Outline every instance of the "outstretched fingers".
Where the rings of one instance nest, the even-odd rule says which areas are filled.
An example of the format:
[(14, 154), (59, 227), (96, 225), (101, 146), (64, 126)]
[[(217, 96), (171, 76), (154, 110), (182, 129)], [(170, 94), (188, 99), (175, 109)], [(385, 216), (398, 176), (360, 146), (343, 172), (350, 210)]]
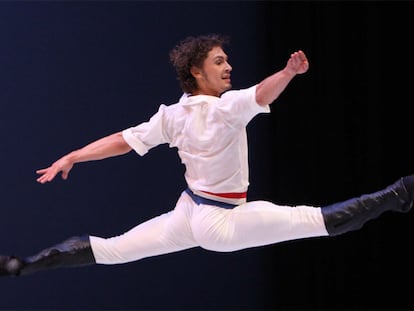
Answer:
[[(42, 169), (37, 170), (36, 173), (40, 175), (42, 175), (41, 176), (37, 178), (37, 182), (43, 184), (47, 182), (51, 182), (55, 177), (58, 174), (59, 170), (58, 170), (52, 166), (50, 166), (50, 167)], [(68, 171), (62, 171), (62, 177), (64, 180), (67, 179), (68, 175)]]
[(62, 179), (66, 180), (68, 177), (68, 175), (71, 170), (73, 166), (73, 163), (66, 157), (62, 157), (62, 158), (53, 163), (52, 165), (46, 168), (40, 169), (35, 172), (40, 175), (42, 175), (41, 176), (37, 178), (37, 182), (44, 184), (44, 183), (52, 181), (59, 172), (61, 172)]
[(42, 184), (47, 183), (45, 182), (50, 182), (55, 177), (56, 173), (51, 173), (51, 168), (49, 167), (50, 168), (41, 169), (36, 171), (37, 174), (41, 175), (41, 176), (37, 178), (37, 182), (41, 183)]

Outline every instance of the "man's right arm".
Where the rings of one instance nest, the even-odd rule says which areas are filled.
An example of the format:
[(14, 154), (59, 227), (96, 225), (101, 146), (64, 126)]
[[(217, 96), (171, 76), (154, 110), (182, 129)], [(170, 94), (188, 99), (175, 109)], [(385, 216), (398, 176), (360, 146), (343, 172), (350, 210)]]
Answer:
[(37, 180), (38, 182), (43, 184), (52, 181), (57, 174), (61, 171), (62, 178), (66, 180), (70, 171), (75, 163), (99, 160), (120, 155), (125, 154), (131, 151), (131, 147), (127, 144), (122, 135), (122, 132), (118, 132), (97, 140), (77, 150), (71, 152), (65, 155), (56, 161), (50, 166), (36, 171), (37, 174), (42, 175)]

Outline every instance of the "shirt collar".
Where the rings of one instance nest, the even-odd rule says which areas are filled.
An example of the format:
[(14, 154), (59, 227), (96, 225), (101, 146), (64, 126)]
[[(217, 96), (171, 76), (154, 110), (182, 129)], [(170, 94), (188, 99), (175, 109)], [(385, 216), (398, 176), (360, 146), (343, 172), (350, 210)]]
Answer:
[(215, 100), (214, 101), (219, 99), (219, 97), (208, 95), (197, 95), (193, 96), (189, 93), (183, 93), (179, 101), (180, 104), (185, 105), (196, 105), (205, 102), (209, 102), (213, 100)]

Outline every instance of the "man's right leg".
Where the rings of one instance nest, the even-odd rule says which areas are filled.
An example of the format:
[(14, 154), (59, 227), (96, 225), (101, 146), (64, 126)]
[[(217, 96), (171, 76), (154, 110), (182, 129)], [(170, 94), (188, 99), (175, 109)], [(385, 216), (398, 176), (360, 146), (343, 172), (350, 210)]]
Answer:
[(135, 261), (147, 257), (174, 252), (197, 246), (186, 218), (188, 213), (187, 208), (191, 208), (192, 202), (185, 197), (181, 204), (175, 210), (156, 217), (138, 225), (122, 235), (106, 239), (94, 236), (76, 236), (43, 250), (36, 255), (23, 258), (15, 256), (0, 256), (0, 276), (14, 276), (25, 275), (44, 270), (65, 267), (76, 267), (94, 264), (116, 264)]
[(94, 264), (95, 260), (93, 254), (90, 243), (90, 239), (88, 235), (83, 235), (81, 236), (75, 236), (51, 247), (45, 249), (33, 256), (22, 258), (15, 256), (0, 256), (0, 276), (16, 276), (29, 274), (46, 269), (52, 269), (62, 267), (73, 267)]
[(177, 207), (175, 210), (149, 220), (135, 227), (121, 235), (109, 238), (102, 238), (94, 236), (90, 237), (94, 255), (97, 264), (107, 264), (105, 265), (119, 264), (136, 261), (145, 258), (179, 251), (198, 246), (194, 238), (189, 224), (190, 222), (186, 217), (186, 212)]

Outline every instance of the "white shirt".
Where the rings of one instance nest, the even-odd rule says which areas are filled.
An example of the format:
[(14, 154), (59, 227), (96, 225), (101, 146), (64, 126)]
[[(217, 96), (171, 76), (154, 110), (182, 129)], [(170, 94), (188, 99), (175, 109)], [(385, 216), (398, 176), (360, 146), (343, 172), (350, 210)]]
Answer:
[[(221, 97), (205, 95), (189, 96), (185, 93), (178, 102), (169, 106), (160, 105), (158, 112), (153, 115), (149, 121), (127, 129), (122, 132), (125, 140), (138, 154), (142, 156), (155, 146), (166, 143), (171, 147), (177, 147), (179, 156), (186, 169), (185, 178), (189, 188), (197, 194), (201, 191), (216, 193), (246, 192), (249, 184), (248, 155), (246, 127), (250, 120), (259, 113), (270, 112), (270, 106), (260, 106), (255, 99), (256, 85), (246, 89), (226, 91)], [(228, 199), (223, 201), (239, 204), (244, 200)]]

